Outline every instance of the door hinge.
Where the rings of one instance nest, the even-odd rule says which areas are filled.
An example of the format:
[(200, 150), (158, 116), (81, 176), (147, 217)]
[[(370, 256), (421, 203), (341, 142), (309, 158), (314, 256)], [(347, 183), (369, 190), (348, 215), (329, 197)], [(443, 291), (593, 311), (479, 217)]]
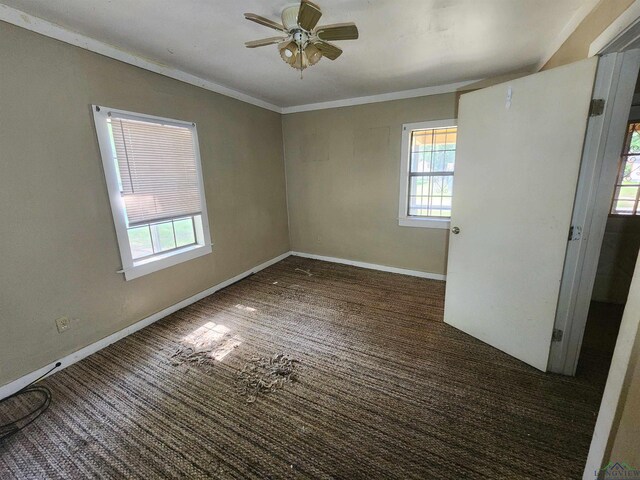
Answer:
[(568, 240), (571, 241), (575, 240), (579, 240), (581, 238), (582, 230), (581, 226), (571, 226), (569, 232)]
[(605, 106), (605, 100), (603, 99), (592, 99), (591, 102), (589, 112), (589, 116), (592, 117), (599, 116), (603, 114)]
[(563, 330), (557, 329), (553, 329), (552, 340), (552, 342), (558, 342), (562, 341), (563, 337)]

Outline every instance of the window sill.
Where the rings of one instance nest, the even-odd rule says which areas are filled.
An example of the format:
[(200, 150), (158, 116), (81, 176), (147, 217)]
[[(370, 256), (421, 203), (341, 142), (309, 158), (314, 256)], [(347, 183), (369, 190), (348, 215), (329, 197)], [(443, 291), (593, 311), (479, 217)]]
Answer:
[(449, 229), (450, 225), (450, 218), (424, 218), (407, 217), (403, 218), (399, 218), (399, 226), (410, 227), (428, 228), (441, 229)]
[(125, 277), (127, 281), (173, 266), (198, 257), (206, 255), (212, 252), (212, 245), (194, 245), (184, 248), (135, 262), (132, 267), (120, 271), (117, 273), (124, 273)]

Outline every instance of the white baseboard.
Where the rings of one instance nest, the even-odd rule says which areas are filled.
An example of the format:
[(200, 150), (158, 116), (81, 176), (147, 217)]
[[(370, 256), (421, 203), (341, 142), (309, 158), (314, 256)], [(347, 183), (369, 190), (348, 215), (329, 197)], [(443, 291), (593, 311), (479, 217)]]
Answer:
[(5, 398), (23, 388), (53, 368), (56, 363), (60, 361), (61, 365), (52, 372), (52, 374), (69, 366), (121, 339), (157, 321), (222, 289), (252, 274), (262, 270), (278, 262), (291, 255), (291, 251), (278, 256), (225, 281), (143, 319), (136, 323), (66, 356), (3, 386), (0, 389), (0, 399)]
[(440, 280), (446, 280), (446, 275), (420, 271), (406, 269), (382, 265), (339, 258), (312, 254), (301, 252), (292, 251), (291, 255), (307, 258), (348, 265), (369, 269), (377, 270), (429, 279)]

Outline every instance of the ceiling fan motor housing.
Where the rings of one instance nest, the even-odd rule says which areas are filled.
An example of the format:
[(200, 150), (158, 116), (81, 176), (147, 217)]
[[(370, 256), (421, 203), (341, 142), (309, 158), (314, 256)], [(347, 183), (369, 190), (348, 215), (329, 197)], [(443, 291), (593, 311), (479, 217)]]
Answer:
[(299, 45), (303, 47), (304, 47), (309, 40), (309, 37), (307, 33), (300, 29), (296, 30), (294, 30), (292, 39)]

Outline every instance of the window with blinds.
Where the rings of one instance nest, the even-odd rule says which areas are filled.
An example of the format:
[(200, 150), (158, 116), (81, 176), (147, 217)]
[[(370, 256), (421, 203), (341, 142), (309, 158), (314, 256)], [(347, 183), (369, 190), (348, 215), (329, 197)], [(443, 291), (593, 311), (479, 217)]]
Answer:
[(201, 211), (201, 200), (198, 182), (193, 134), (191, 128), (113, 117), (110, 122), (121, 186), (121, 194), (125, 205), (128, 225), (132, 226), (187, 216), (199, 215)]
[(150, 272), (211, 251), (198, 145), (196, 126), (192, 123), (155, 117), (103, 107), (94, 106), (94, 115), (103, 162), (126, 278), (139, 276), (136, 272)]

